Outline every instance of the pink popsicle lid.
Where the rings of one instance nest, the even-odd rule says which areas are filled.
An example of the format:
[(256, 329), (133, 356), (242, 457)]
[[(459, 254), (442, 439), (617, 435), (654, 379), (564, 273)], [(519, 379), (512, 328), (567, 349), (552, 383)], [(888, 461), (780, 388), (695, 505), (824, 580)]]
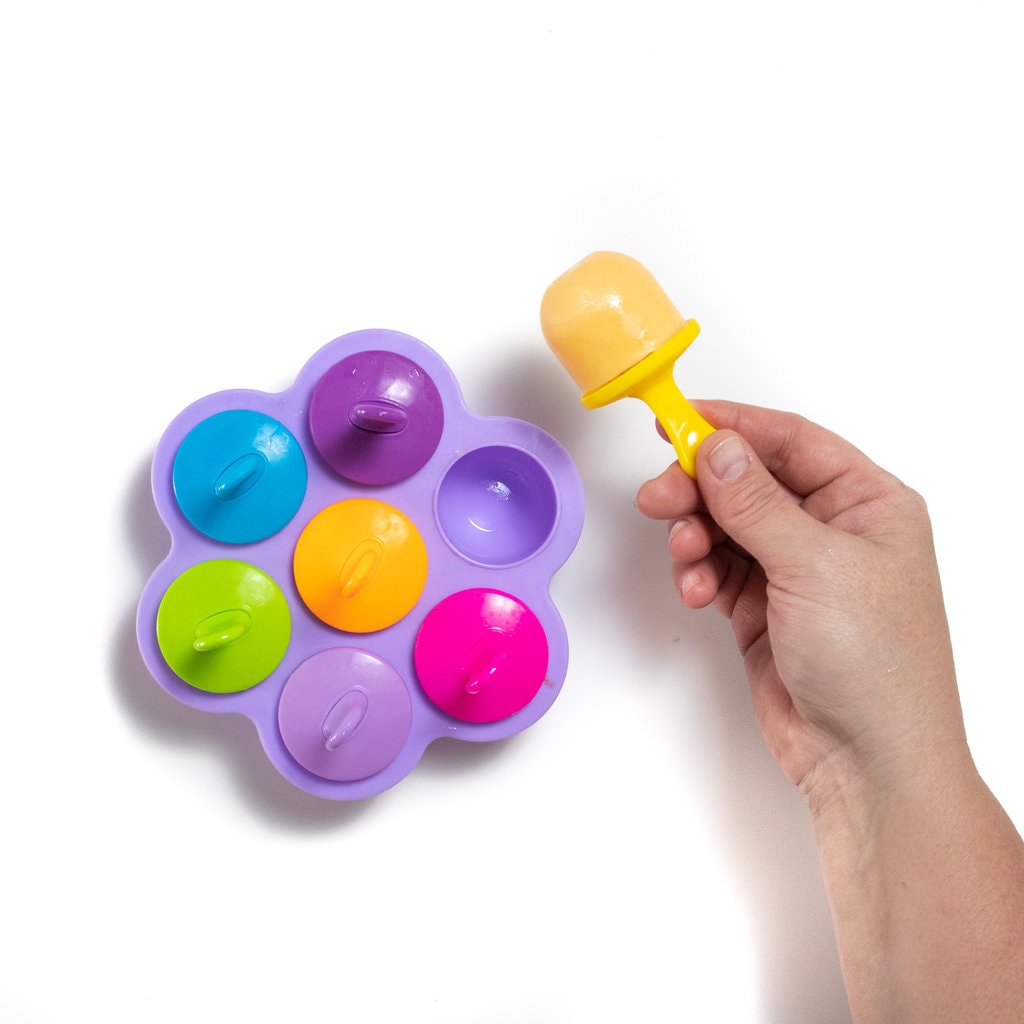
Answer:
[(519, 599), (501, 591), (477, 588), (456, 592), (434, 607), (424, 621), (415, 640), (414, 659), (418, 680), (432, 703), (454, 717), (471, 722), (492, 722), (509, 717), (528, 705), (541, 687), (548, 669), (548, 642), (538, 617)]

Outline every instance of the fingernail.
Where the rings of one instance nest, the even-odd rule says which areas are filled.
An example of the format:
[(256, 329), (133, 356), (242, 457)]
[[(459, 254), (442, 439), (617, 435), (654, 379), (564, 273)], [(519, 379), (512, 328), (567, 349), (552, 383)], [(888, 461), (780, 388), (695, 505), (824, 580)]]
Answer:
[(688, 517), (684, 516), (674, 522), (671, 526), (669, 532), (669, 542), (681, 530), (689, 526), (690, 520)]
[(681, 576), (678, 587), (680, 596), (683, 597), (700, 582), (701, 576), (699, 570), (688, 570)]
[(746, 449), (737, 436), (730, 435), (716, 445), (708, 456), (708, 463), (713, 474), (722, 482), (730, 482), (735, 480), (744, 473), (749, 464), (749, 460)]

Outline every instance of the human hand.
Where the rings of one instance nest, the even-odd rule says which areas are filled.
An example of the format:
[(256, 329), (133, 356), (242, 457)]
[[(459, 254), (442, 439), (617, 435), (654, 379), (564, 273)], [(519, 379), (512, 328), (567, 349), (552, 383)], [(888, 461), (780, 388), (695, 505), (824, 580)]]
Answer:
[(645, 515), (669, 521), (672, 570), (682, 601), (693, 609), (713, 604), (730, 619), (747, 671), (756, 716), (767, 743), (787, 776), (801, 787), (810, 808), (854, 1021), (1019, 1021), (1024, 1004), (1024, 847), (1011, 821), (978, 775), (967, 747), (928, 513), (920, 497), (841, 438), (796, 416), (734, 404), (699, 403), (701, 413), (719, 428), (698, 449), (696, 482), (675, 465), (641, 488), (636, 502)]
[(636, 502), (643, 515), (669, 521), (672, 573), (683, 603), (692, 609), (712, 605), (729, 618), (745, 665), (757, 720), (772, 753), (789, 779), (808, 794), (835, 784), (837, 771), (856, 773), (914, 772), (941, 757), (947, 765), (968, 757), (928, 513), (922, 498), (838, 436), (797, 416), (732, 403), (703, 402), (699, 411), (720, 429), (705, 440), (698, 453), (696, 482), (675, 464), (640, 489)]

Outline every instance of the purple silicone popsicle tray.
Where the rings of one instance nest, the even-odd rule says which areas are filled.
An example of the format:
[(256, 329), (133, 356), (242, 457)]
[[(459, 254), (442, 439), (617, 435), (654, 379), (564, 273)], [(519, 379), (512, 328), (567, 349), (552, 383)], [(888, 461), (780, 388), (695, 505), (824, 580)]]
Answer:
[(288, 390), (274, 394), (250, 390), (223, 391), (195, 401), (174, 419), (155, 448), (152, 481), (156, 507), (171, 536), (171, 550), (149, 579), (141, 596), (136, 624), (142, 657), (157, 682), (178, 701), (204, 712), (243, 714), (254, 723), (267, 756), (281, 774), (302, 790), (327, 799), (352, 800), (377, 794), (403, 779), (435, 738), (487, 741), (509, 737), (534, 723), (553, 705), (569, 664), (566, 630), (549, 593), (551, 578), (573, 551), (582, 529), (584, 504), (581, 480), (567, 453), (551, 436), (530, 422), (469, 412), (450, 368), (433, 350), (409, 335), (377, 328), (343, 335), (314, 354)]

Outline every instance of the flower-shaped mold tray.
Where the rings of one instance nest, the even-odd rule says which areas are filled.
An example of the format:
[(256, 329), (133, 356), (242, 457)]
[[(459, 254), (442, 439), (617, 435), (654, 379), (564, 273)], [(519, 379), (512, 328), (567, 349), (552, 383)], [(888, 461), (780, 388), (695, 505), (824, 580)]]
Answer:
[(569, 655), (565, 627), (549, 595), (550, 579), (574, 549), (583, 526), (583, 485), (568, 454), (550, 435), (524, 420), (473, 415), (465, 406), (455, 376), (437, 354), (413, 337), (388, 330), (364, 330), (333, 340), (311, 358), (288, 390), (275, 394), (246, 390), (221, 391), (193, 403), (174, 419), (157, 445), (152, 467), (155, 504), (171, 535), (171, 551), (149, 579), (141, 597), (137, 623), (142, 658), (159, 684), (182, 703), (207, 712), (244, 714), (254, 722), (268, 758), (285, 778), (309, 793), (331, 799), (358, 799), (384, 791), (404, 777), (439, 736), (483, 742), (508, 737), (535, 723), (554, 702), (565, 677)]

